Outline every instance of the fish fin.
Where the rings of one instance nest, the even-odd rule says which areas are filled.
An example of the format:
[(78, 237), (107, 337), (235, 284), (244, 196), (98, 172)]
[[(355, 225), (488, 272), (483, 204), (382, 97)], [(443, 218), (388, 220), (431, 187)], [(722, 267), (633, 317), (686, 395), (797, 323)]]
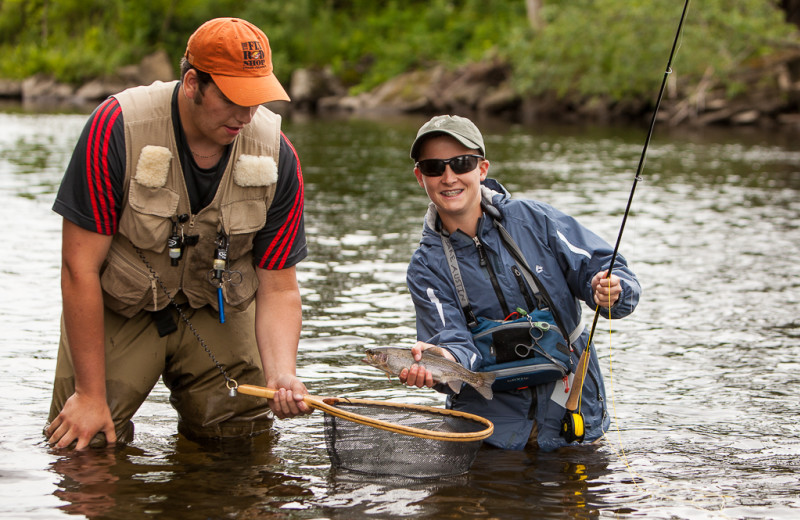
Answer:
[(452, 380), (447, 383), (450, 389), (457, 394), (460, 393), (462, 385), (462, 381), (460, 380)]
[(496, 372), (479, 372), (480, 378), (480, 384), (474, 385), (473, 386), (478, 393), (488, 400), (492, 400), (493, 396), (492, 385), (496, 378)]
[(487, 400), (493, 400), (493, 392), (490, 384), (486, 384), (475, 387), (476, 391)]
[(441, 347), (437, 346), (432, 346), (434, 347), (430, 347), (424, 351), (422, 352), (424, 353), (426, 352), (430, 354), (436, 355), (442, 357), (444, 357), (443, 350)]

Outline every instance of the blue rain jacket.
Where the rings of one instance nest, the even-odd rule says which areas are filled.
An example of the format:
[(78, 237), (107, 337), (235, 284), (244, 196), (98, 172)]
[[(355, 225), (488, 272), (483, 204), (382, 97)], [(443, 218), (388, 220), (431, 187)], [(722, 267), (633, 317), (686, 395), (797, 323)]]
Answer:
[[(581, 301), (595, 310), (591, 286), (592, 276), (610, 266), (613, 247), (568, 215), (544, 203), (531, 200), (516, 200), (495, 180), (487, 178), (483, 183), (482, 194), (485, 203), (490, 202), (501, 214), (501, 223), (510, 233), (549, 295), (558, 314), (569, 333), (581, 324)], [(413, 255), (407, 273), (407, 284), (415, 306), (418, 340), (447, 348), (464, 367), (479, 371), (483, 362), (468, 327), (442, 247), (441, 224), (435, 206), (431, 204), (426, 215), (419, 247)], [(559, 381), (525, 389), (494, 393), (493, 400), (486, 400), (467, 384), (457, 395), (444, 385), (437, 385), (437, 390), (448, 394), (447, 407), (485, 417), (494, 423), (495, 429), (487, 443), (505, 449), (524, 449), (535, 420), (538, 426), (538, 444), (541, 450), (551, 451), (567, 444), (558, 432), (566, 409), (550, 398), (558, 385), (563, 393), (563, 382)], [(505, 317), (486, 268), (480, 266), (478, 252), (474, 240), (460, 230), (449, 236), (454, 249), (470, 304), (475, 315), (501, 320)], [(506, 248), (490, 217), (485, 214), (478, 223), (477, 234), (486, 252), (509, 308), (528, 307), (518, 280), (512, 273), (517, 263)], [(596, 352), (592, 349), (580, 407), (585, 423), (585, 442), (590, 442), (602, 436), (610, 424), (606, 406), (605, 390)], [(602, 308), (601, 315), (613, 319), (625, 317), (635, 310), (641, 291), (640, 284), (622, 256), (618, 255), (612, 272), (620, 278), (623, 292), (609, 312)], [(585, 327), (580, 337), (572, 346), (573, 371), (588, 341), (589, 330)]]

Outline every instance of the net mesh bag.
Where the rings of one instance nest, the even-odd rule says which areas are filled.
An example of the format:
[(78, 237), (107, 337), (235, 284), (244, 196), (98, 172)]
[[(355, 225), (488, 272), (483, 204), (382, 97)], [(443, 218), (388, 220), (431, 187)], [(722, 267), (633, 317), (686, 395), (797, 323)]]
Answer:
[[(388, 475), (415, 478), (430, 478), (459, 475), (468, 471), (476, 456), (483, 440), (493, 433), (494, 427), (490, 420), (469, 413), (426, 406), (345, 398), (324, 398), (307, 395), (302, 398), (311, 407), (324, 412), (325, 438), (328, 454), (333, 467), (371, 475)], [(234, 388), (239, 393), (272, 399), (276, 390), (258, 386), (237, 384)]]
[[(368, 425), (325, 412), (324, 418), (326, 447), (333, 467), (373, 475), (391, 475), (415, 478), (430, 478), (463, 474), (468, 471), (475, 458), (487, 431), (487, 424), (476, 417), (428, 407), (418, 407), (393, 403), (362, 402), (337, 400), (334, 406), (346, 416), (353, 415), (369, 417), (371, 421)], [(373, 420), (420, 430), (418, 434), (376, 427)]]

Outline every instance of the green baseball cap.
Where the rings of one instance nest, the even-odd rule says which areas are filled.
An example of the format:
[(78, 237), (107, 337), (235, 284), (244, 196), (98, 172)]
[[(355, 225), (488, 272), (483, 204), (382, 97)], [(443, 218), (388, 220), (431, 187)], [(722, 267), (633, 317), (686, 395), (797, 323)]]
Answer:
[(427, 122), (419, 129), (415, 140), (412, 145), (410, 153), (410, 157), (416, 161), (419, 155), (419, 149), (423, 141), (430, 136), (437, 134), (444, 134), (452, 137), (468, 148), (479, 150), (480, 154), (485, 156), (485, 148), (483, 138), (480, 132), (474, 123), (467, 118), (455, 115), (440, 115), (434, 117)]

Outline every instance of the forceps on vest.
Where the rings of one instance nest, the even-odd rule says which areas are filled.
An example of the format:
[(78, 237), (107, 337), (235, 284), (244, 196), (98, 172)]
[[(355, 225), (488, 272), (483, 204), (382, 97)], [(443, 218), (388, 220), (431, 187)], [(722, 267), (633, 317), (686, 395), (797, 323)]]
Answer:
[(547, 322), (531, 322), (531, 326), (529, 330), (529, 334), (531, 338), (531, 344), (527, 345), (521, 343), (516, 345), (514, 349), (515, 353), (521, 358), (525, 358), (529, 356), (532, 350), (537, 350), (541, 353), (543, 353), (543, 349), (539, 342), (539, 341), (550, 328), (550, 324)]

